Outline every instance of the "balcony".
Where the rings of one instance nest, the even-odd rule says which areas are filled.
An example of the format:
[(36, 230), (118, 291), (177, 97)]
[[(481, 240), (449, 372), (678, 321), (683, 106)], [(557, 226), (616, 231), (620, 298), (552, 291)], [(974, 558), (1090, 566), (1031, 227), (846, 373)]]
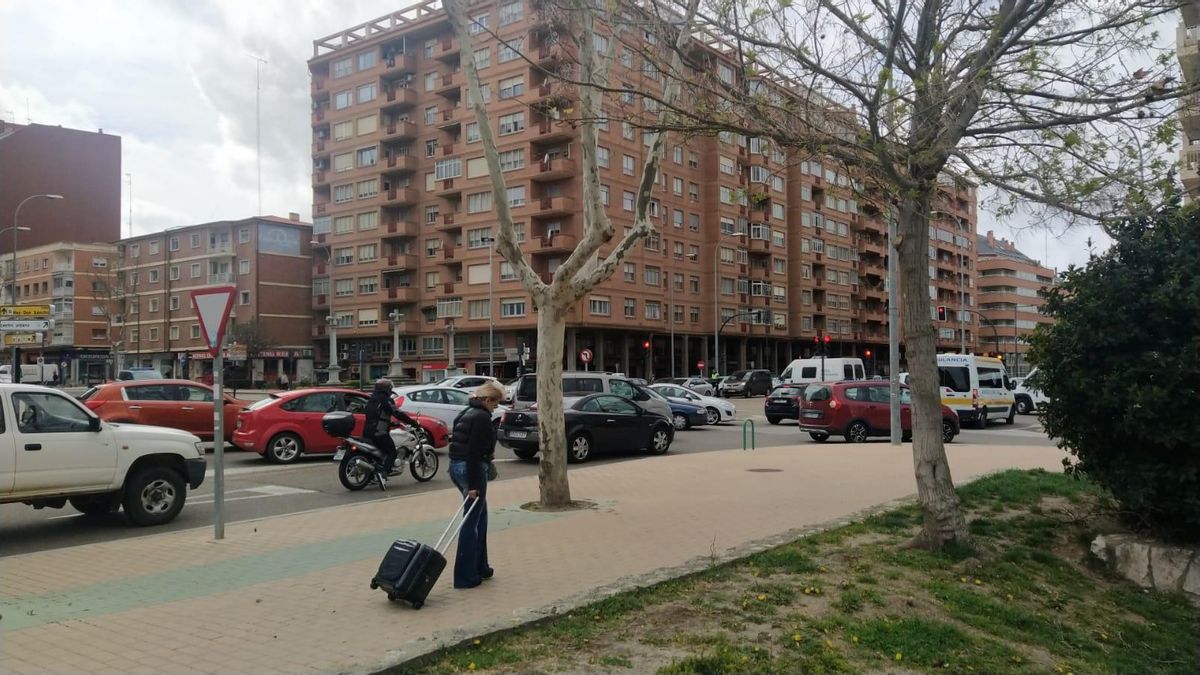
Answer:
[(568, 157), (555, 157), (555, 158), (543, 161), (535, 165), (536, 173), (532, 176), (532, 180), (537, 181), (554, 181), (559, 180), (577, 175), (578, 171), (577, 164), (574, 160)]
[(768, 239), (750, 238), (747, 247), (748, 252), (752, 254), (759, 253), (770, 253), (770, 242)]
[(394, 187), (381, 194), (383, 204), (391, 205), (415, 205), (419, 199), (419, 195), (416, 190), (406, 187), (395, 188)]
[(1185, 190), (1190, 194), (1194, 195), (1200, 192), (1200, 145), (1195, 146), (1185, 146), (1181, 148), (1179, 156), (1180, 176)]
[(435, 228), (443, 231), (460, 229), (462, 224), (456, 221), (457, 212), (450, 212), (441, 215), (440, 221), (436, 222)]
[(450, 38), (444, 38), (435, 48), (435, 58), (442, 60), (452, 60), (458, 57), (460, 53), (460, 49), (457, 40)]
[(328, 141), (325, 139), (315, 139), (312, 145), (312, 152), (314, 155), (321, 154), (327, 154)]
[(61, 298), (74, 297), (74, 286), (59, 286), (52, 289), (52, 293), (51, 294), (53, 298)]
[(413, 172), (417, 170), (419, 160), (414, 156), (410, 154), (394, 154), (386, 157), (383, 163), (382, 174), (391, 174)]
[(444, 244), (437, 252), (434, 258), (437, 262), (442, 264), (455, 262), (455, 249), (452, 245)]
[(573, 139), (574, 135), (569, 125), (546, 118), (541, 121), (538, 126), (538, 137), (537, 142), (550, 142)]
[(880, 256), (884, 255), (883, 243), (867, 239), (860, 239), (858, 242), (858, 250), (862, 253), (868, 253)]
[(383, 62), (385, 70), (384, 78), (388, 78), (412, 72), (416, 69), (416, 55), (412, 52), (404, 52), (389, 55)]
[(74, 271), (74, 266), (73, 262), (56, 262), (54, 266), (54, 272), (70, 272)]
[(207, 285), (230, 284), (234, 283), (235, 277), (233, 273), (219, 273), (215, 274), (209, 274), (207, 277)]
[(1183, 24), (1177, 27), (1176, 49), (1184, 80), (1190, 83), (1200, 81), (1200, 27), (1189, 28)]
[(447, 96), (453, 98), (457, 98), (462, 85), (462, 75), (458, 72), (451, 72), (453, 73), (443, 74), (437, 82), (435, 86), (434, 93), (441, 96)]
[(387, 110), (404, 108), (408, 108), (416, 105), (418, 95), (416, 91), (410, 87), (391, 87), (386, 90), (385, 95), (385, 99), (381, 106), (381, 110)]
[(315, 95), (326, 90), (326, 78), (314, 78), (311, 83), (310, 88), (311, 93)]
[(318, 125), (324, 122), (328, 105), (319, 105), (312, 111), (311, 121), (312, 125)]
[(312, 180), (313, 187), (315, 187), (329, 183), (329, 179), (326, 171), (318, 171), (313, 171)]
[(577, 235), (559, 232), (555, 232), (544, 237), (536, 238), (530, 243), (537, 247), (531, 247), (531, 252), (535, 253), (564, 253), (572, 251), (578, 246), (579, 241)]
[(207, 255), (220, 257), (234, 255), (234, 247), (231, 242), (225, 241), (227, 242), (220, 242), (214, 245), (210, 244)]
[(398, 254), (388, 256), (384, 261), (383, 272), (391, 272), (415, 270), (419, 268), (419, 259), (417, 255), (413, 254)]
[(317, 203), (319, 204), (314, 204), (313, 209), (314, 214), (318, 215), (322, 215), (326, 213), (328, 205), (327, 203)]
[(418, 129), (416, 124), (410, 120), (399, 120), (388, 123), (383, 129), (382, 140), (415, 139), (418, 135)]
[(436, 125), (438, 129), (452, 133), (454, 129), (459, 128), (467, 111), (464, 106), (457, 106), (441, 111)]
[(435, 182), (434, 194), (440, 197), (447, 198), (455, 198), (462, 194), (462, 179), (448, 178), (443, 180)]
[(417, 223), (410, 221), (393, 219), (386, 222), (386, 233), (385, 237), (417, 237), (420, 233), (420, 228)]
[(557, 196), (555, 197), (545, 197), (530, 203), (534, 208), (533, 217), (541, 218), (575, 214), (576, 210), (575, 203), (573, 198), (564, 196)]
[[(401, 303), (414, 303), (419, 301), (421, 294), (419, 289), (411, 286), (405, 287), (394, 287), (386, 289), (387, 293), (387, 297), (389, 301), (395, 301)], [(404, 332), (402, 328), (401, 332)]]
[(453, 296), (456, 292), (456, 284), (453, 282), (447, 282), (443, 284), (443, 293), (448, 296)]

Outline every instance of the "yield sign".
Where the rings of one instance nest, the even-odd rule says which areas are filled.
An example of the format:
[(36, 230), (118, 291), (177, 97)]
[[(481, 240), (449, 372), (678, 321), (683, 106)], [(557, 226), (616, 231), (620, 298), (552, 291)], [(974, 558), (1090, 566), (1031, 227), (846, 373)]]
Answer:
[(192, 291), (191, 296), (194, 308), (199, 319), (202, 331), (209, 346), (209, 350), (215, 358), (218, 354), (223, 343), (227, 322), (233, 307), (236, 290), (235, 286), (223, 286)]

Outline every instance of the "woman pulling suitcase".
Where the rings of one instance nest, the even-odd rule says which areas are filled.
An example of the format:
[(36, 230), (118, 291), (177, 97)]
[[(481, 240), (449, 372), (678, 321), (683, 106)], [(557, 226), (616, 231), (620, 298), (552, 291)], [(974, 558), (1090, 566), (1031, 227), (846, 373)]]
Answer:
[(494, 571), (489, 565), (487, 551), (487, 524), (486, 491), (496, 440), (492, 419), (493, 412), (504, 396), (504, 391), (495, 383), (489, 381), (476, 389), (467, 409), (456, 420), (452, 432), (449, 450), (451, 479), (466, 498), (475, 498), (479, 501), (467, 516), (459, 536), (454, 572), (454, 588), (472, 588), (493, 576)]

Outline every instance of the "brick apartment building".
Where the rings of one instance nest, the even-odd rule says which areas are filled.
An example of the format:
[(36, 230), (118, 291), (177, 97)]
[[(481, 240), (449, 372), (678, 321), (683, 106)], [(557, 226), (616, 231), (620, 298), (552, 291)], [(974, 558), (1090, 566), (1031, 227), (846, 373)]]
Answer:
[[(335, 320), (342, 352), (353, 354), (365, 347), (372, 376), (385, 372), (392, 347), (388, 314), (398, 310), (405, 375), (431, 380), (451, 365), (486, 373), (493, 355), (498, 376), (516, 373), (518, 350), (526, 344), (536, 353), (536, 318), (529, 298), (488, 241), (496, 232), (491, 189), (460, 63), (460, 49), (443, 11), (427, 2), (314, 41), (311, 74), (313, 145), (314, 234), (321, 243), (314, 261), (313, 310)], [(759, 139), (722, 136), (669, 141), (651, 211), (659, 233), (640, 244), (621, 269), (569, 312), (565, 350), (567, 368), (583, 368), (577, 354), (586, 346), (595, 356), (591, 367), (650, 377), (670, 374), (686, 375), (711, 362), (715, 324), (729, 320), (720, 334), (721, 372), (753, 366), (780, 370), (793, 358), (811, 355), (817, 336), (831, 336), (830, 355), (886, 354), (885, 227), (879, 209), (863, 197), (854, 180), (820, 157), (790, 158)], [(564, 93), (540, 73), (563, 57), (551, 31), (528, 1), (511, 0), (474, 15), (521, 53), (479, 30), (475, 47), (515, 220), (523, 252), (546, 280), (569, 255), (583, 233), (579, 131), (556, 118)], [(973, 308), (975, 186), (947, 179), (936, 207), (930, 245), (931, 295)], [(639, 130), (620, 121), (632, 97), (605, 100), (611, 121), (599, 130), (601, 192), (618, 233), (632, 224), (632, 204), (646, 147)], [(622, 47), (611, 78), (644, 90), (663, 86), (658, 72), (639, 63), (634, 51)], [(939, 326), (939, 350), (958, 349), (960, 324), (956, 317)], [(327, 322), (315, 321), (313, 334), (322, 365), (327, 359)], [(968, 310), (961, 325), (969, 349), (974, 347), (975, 320)], [(497, 336), (489, 355), (489, 319)], [(719, 71), (734, 85), (735, 68)]]
[[(1178, 100), (1178, 111), (1183, 137), (1179, 153), (1180, 177), (1186, 195), (1193, 200), (1200, 194), (1200, 94), (1191, 94)], [(1185, 3), (1180, 6), (1181, 20), (1176, 32), (1176, 50), (1182, 76), (1187, 83), (1193, 84), (1200, 80), (1200, 5), (1193, 3)]]
[(288, 219), (271, 216), (198, 224), (118, 241), (113, 269), (115, 305), (113, 342), (126, 365), (154, 366), (166, 373), (201, 380), (212, 374), (212, 362), (191, 302), (190, 291), (208, 286), (234, 284), (238, 292), (227, 335), (227, 345), (236, 339), (239, 324), (255, 325), (258, 345), (231, 346), (232, 378), (247, 381), (274, 383), (280, 372), (287, 372), (293, 383), (313, 379), (311, 332), (311, 226), (293, 213)]
[[(53, 330), (47, 333), (33, 335), (34, 342), (21, 347), (21, 363), (36, 363), (37, 357), (44, 357), (46, 363), (68, 364), (61, 372), (67, 383), (80, 383), (103, 379), (108, 371), (106, 362), (110, 356), (110, 332), (111, 308), (109, 290), (113, 279), (112, 268), (116, 253), (116, 245), (59, 242), (17, 251), (17, 283), (15, 305), (52, 305)], [(7, 285), (0, 299), (0, 304), (13, 304)], [(10, 278), (12, 264), (6, 255), (3, 263), (5, 278)]]
[(1024, 376), (1032, 366), (1025, 357), (1028, 347), (1025, 339), (1040, 323), (1052, 323), (1051, 319), (1040, 313), (1043, 302), (1037, 292), (1056, 284), (1056, 273), (1020, 251), (1007, 239), (996, 239), (992, 231), (978, 237), (978, 276), (980, 311), (983, 318), (980, 326), (979, 349), (1001, 354), (1005, 359), (1011, 375)]

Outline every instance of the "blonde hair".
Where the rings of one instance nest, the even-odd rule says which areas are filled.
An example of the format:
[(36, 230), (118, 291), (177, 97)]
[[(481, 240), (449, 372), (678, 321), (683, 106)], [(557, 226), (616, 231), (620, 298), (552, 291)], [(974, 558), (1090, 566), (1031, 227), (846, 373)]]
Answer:
[(505, 392), (499, 385), (492, 381), (488, 381), (478, 387), (474, 391), (474, 397), (482, 399), (491, 399), (498, 402), (504, 399)]

